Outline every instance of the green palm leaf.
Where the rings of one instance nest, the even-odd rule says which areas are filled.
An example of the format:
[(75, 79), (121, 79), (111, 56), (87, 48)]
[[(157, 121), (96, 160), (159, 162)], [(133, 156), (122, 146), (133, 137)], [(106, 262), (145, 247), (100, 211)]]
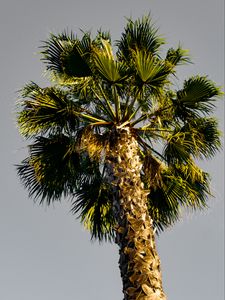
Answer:
[(164, 43), (164, 39), (161, 38), (158, 34), (158, 30), (152, 23), (150, 16), (149, 15), (135, 21), (129, 18), (126, 26), (125, 30), (122, 34), (121, 38), (116, 44), (118, 48), (118, 52), (117, 53), (118, 57), (122, 60), (129, 60), (132, 56), (132, 50), (142, 50), (148, 53), (152, 53), (152, 55), (157, 55), (160, 47)]
[(76, 149), (74, 142), (64, 135), (55, 135), (48, 138), (42, 137), (37, 137), (34, 143), (30, 147), (30, 156), (22, 162), (22, 164), (17, 166), (18, 173), (24, 185), (29, 191), (30, 196), (40, 199), (40, 203), (45, 202), (49, 205), (52, 201), (59, 200), (63, 196), (67, 196), (73, 193), (76, 186), (76, 179), (79, 173), (80, 167), (80, 156)]
[(139, 77), (140, 78), (142, 82), (147, 84), (153, 89), (158, 89), (166, 83), (168, 82), (167, 77), (171, 74), (172, 70), (171, 66), (165, 62), (153, 57), (152, 54), (141, 50), (136, 50), (134, 54), (133, 54), (135, 62), (135, 68)]
[(50, 133), (65, 130), (75, 130), (79, 123), (79, 121), (77, 113), (81, 111), (81, 107), (77, 105), (75, 101), (69, 97), (66, 91), (55, 88), (41, 88), (37, 85), (33, 83), (29, 83), (21, 92), (23, 98), (26, 98), (22, 102), (22, 110), (18, 114), (18, 122), (20, 129), (21, 134), (27, 137), (34, 135), (38, 133), (43, 133), (49, 131)]
[(220, 89), (210, 80), (204, 76), (196, 76), (192, 77), (184, 82), (184, 86), (182, 90), (177, 91), (177, 97), (173, 100), (175, 111), (175, 115), (183, 119), (199, 116), (199, 113), (204, 115), (210, 113), (214, 107), (214, 102), (216, 98), (221, 95)]
[(216, 120), (213, 118), (198, 118), (191, 120), (186, 124), (182, 127), (181, 131), (187, 133), (187, 139), (191, 140), (192, 148), (192, 154), (197, 158), (210, 158), (214, 156), (217, 151), (221, 149), (220, 133), (218, 129), (218, 125)]
[(181, 208), (201, 209), (207, 207), (206, 202), (207, 198), (210, 194), (209, 187), (209, 176), (195, 165), (193, 161), (186, 164), (177, 164), (168, 168), (163, 169), (160, 177), (161, 181), (156, 184), (148, 186), (150, 188), (149, 201), (149, 212), (153, 219), (155, 227), (157, 228), (158, 233), (169, 227), (181, 218)]
[(189, 55), (189, 51), (185, 49), (182, 49), (180, 45), (176, 48), (178, 49), (171, 48), (167, 51), (166, 60), (172, 64), (174, 66), (180, 65), (182, 64), (189, 63), (191, 62), (188, 53)]
[(86, 228), (91, 232), (92, 238), (98, 239), (99, 241), (106, 240), (112, 241), (114, 238), (114, 230), (113, 230), (115, 222), (113, 216), (112, 207), (112, 203), (110, 199), (112, 199), (112, 191), (110, 185), (97, 168), (95, 174), (92, 178), (83, 182), (79, 188), (75, 192), (72, 204), (72, 209), (71, 209), (73, 213), (78, 213), (80, 218)]
[(91, 49), (91, 41), (89, 33), (84, 33), (82, 39), (75, 38), (73, 34), (68, 34), (65, 32), (59, 35), (51, 35), (49, 40), (45, 42), (42, 50), (43, 60), (47, 66), (47, 70), (51, 71), (57, 75), (63, 75), (75, 77), (81, 77), (90, 76), (92, 73), (88, 63), (90, 57)]
[(120, 62), (115, 60), (114, 55), (113, 57), (112, 47), (109, 42), (110, 41), (104, 40), (102, 40), (102, 48), (96, 48), (94, 52), (94, 64), (97, 69), (97, 70), (104, 79), (110, 83), (115, 83), (119, 81), (123, 78), (122, 73), (124, 73), (125, 68), (124, 64)]
[(180, 128), (175, 129), (174, 133), (168, 135), (168, 141), (166, 145), (164, 150), (164, 154), (166, 159), (169, 164), (178, 161), (180, 162), (185, 161), (185, 162), (189, 161), (191, 155), (197, 158), (209, 158), (215, 155), (215, 153), (219, 150), (221, 146), (220, 139), (220, 134), (218, 130), (217, 122), (212, 118), (197, 118), (190, 121)]

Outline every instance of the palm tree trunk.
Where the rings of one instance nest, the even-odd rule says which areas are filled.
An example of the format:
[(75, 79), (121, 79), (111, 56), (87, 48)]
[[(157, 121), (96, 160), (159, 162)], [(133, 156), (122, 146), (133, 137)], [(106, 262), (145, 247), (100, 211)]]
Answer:
[(149, 215), (147, 205), (147, 198), (148, 192), (144, 188), (140, 174), (142, 166), (138, 153), (138, 143), (128, 127), (115, 130), (114, 137), (111, 147), (111, 154), (109, 159), (114, 178), (115, 193), (114, 194), (114, 213), (117, 224), (116, 229), (116, 242), (119, 247), (119, 251), (120, 255), (119, 264), (123, 285), (124, 300), (165, 300), (166, 297), (163, 291), (160, 266), (160, 260), (156, 250), (154, 234), (152, 225), (152, 221)]

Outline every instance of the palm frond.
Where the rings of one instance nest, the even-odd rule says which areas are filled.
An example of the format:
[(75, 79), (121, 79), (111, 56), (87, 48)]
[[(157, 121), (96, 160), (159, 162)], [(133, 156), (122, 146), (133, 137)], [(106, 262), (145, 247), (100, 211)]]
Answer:
[(123, 75), (125, 72), (125, 65), (121, 62), (115, 60), (112, 50), (112, 47), (108, 40), (102, 40), (102, 48), (96, 48), (94, 51), (94, 64), (96, 68), (98, 73), (100, 74), (102, 78), (112, 84), (115, 83), (119, 82), (123, 79), (124, 79)]
[(140, 19), (135, 20), (129, 19), (120, 40), (116, 42), (118, 49), (117, 56), (122, 60), (129, 60), (132, 55), (132, 50), (137, 50), (137, 49), (145, 51), (154, 55), (158, 55), (158, 52), (161, 45), (164, 44), (164, 40), (158, 33), (158, 29), (154, 25), (149, 15), (147, 15)]
[(174, 177), (180, 178), (185, 193), (182, 205), (194, 210), (198, 209), (207, 208), (207, 201), (208, 197), (212, 195), (210, 191), (209, 184), (210, 179), (209, 174), (200, 169), (192, 159), (188, 163), (184, 164), (177, 164), (168, 169), (172, 172)]
[(211, 118), (197, 118), (190, 121), (180, 128), (175, 129), (174, 133), (168, 135), (167, 143), (164, 150), (164, 154), (166, 159), (169, 164), (177, 161), (181, 162), (185, 162), (189, 161), (191, 155), (196, 158), (209, 158), (214, 156), (216, 152), (220, 149), (221, 145), (220, 138), (220, 133), (218, 130), (218, 125), (215, 119)]
[(174, 106), (175, 110), (175, 116), (184, 120), (200, 116), (199, 114), (205, 115), (211, 113), (214, 107), (214, 102), (218, 96), (222, 95), (220, 88), (215, 85), (211, 80), (204, 76), (194, 76), (184, 82), (184, 86), (182, 90), (177, 91), (177, 97), (173, 101)]
[(213, 157), (216, 153), (221, 148), (220, 133), (218, 129), (218, 124), (216, 119), (212, 118), (208, 118), (204, 117), (206, 118), (199, 118), (193, 119), (191, 120), (182, 127), (181, 131), (187, 133), (187, 138), (192, 141), (192, 149), (193, 147), (192, 154), (197, 158), (209, 158)]
[(76, 146), (73, 140), (71, 140), (67, 137), (62, 135), (55, 135), (48, 138), (42, 137), (37, 137), (34, 142), (29, 148), (30, 152), (30, 156), (19, 165), (17, 167), (18, 174), (25, 187), (29, 190), (29, 196), (35, 199), (39, 198), (41, 203), (45, 201), (48, 204), (56, 200), (60, 200), (62, 196), (67, 196), (73, 193), (76, 186), (76, 180), (80, 171), (80, 155), (76, 150)]
[(167, 51), (166, 58), (166, 60), (172, 64), (174, 66), (181, 65), (186, 63), (190, 63), (189, 51), (185, 49), (182, 49), (180, 45), (176, 48), (178, 49), (171, 48)]
[(172, 71), (171, 65), (166, 62), (167, 61), (160, 60), (154, 57), (152, 54), (142, 50), (137, 49), (133, 54), (135, 62), (134, 61), (135, 67), (135, 69), (139, 77), (143, 83), (148, 85), (152, 90), (153, 88), (152, 94), (154, 94), (154, 89), (159, 90), (159, 88), (163, 86), (166, 83), (168, 83), (168, 75), (170, 75)]
[(91, 233), (92, 238), (101, 241), (105, 240), (114, 241), (114, 227), (115, 221), (113, 217), (112, 206), (112, 192), (111, 187), (107, 181), (104, 178), (100, 171), (96, 169), (95, 175), (90, 180), (84, 181), (80, 188), (76, 190), (73, 200), (71, 209), (74, 214), (79, 214), (78, 217), (81, 218), (81, 221), (84, 225)]
[(59, 75), (63, 75), (75, 77), (82, 77), (91, 76), (92, 72), (89, 66), (88, 61), (90, 57), (91, 49), (91, 43), (90, 33), (84, 33), (82, 38), (80, 40), (72, 34), (69, 34), (65, 32), (58, 35), (51, 34), (49, 40), (45, 42), (42, 48), (42, 52), (43, 57), (42, 59), (46, 64), (47, 69)]
[(100, 162), (103, 157), (104, 159), (104, 152), (106, 152), (109, 145), (109, 133), (106, 129), (106, 131), (102, 133), (94, 132), (93, 128), (89, 126), (83, 129), (79, 145), (81, 151), (86, 151), (91, 159), (95, 159)]
[(194, 209), (192, 210), (201, 209), (208, 207), (206, 203), (208, 196), (212, 196), (209, 189), (209, 176), (199, 168), (193, 162), (186, 164), (177, 164), (174, 166), (168, 168), (164, 168), (160, 176), (161, 180), (158, 185), (147, 185), (147, 188), (150, 188), (150, 193), (148, 197), (149, 201), (148, 205), (150, 214), (153, 219), (153, 221), (158, 233), (169, 227), (181, 218), (181, 207)]
[(148, 205), (150, 216), (152, 217), (154, 226), (156, 227), (158, 233), (168, 227), (169, 227), (179, 220), (180, 216), (180, 204), (183, 199), (184, 192), (182, 186), (179, 181), (179, 179), (174, 178), (170, 176), (164, 171), (161, 175), (161, 180), (160, 185), (149, 186), (150, 190), (150, 194), (148, 196)]
[(65, 130), (75, 130), (79, 124), (79, 119), (77, 114), (81, 109), (79, 105), (69, 97), (68, 93), (64, 90), (61, 90), (54, 87), (48, 88), (41, 88), (34, 83), (29, 83), (31, 84), (26, 85), (21, 92), (22, 97), (23, 97), (22, 101), (18, 102), (18, 106), (22, 106), (22, 110), (18, 114), (18, 122), (20, 129), (21, 134), (27, 137), (32, 136), (39, 133), (43, 133), (47, 131), (51, 132), (55, 132)]
[(94, 45), (97, 45), (95, 46), (101, 47), (102, 45), (102, 40), (107, 41), (111, 44), (112, 40), (111, 42), (111, 36), (109, 31), (104, 31), (100, 28), (97, 32), (97, 34), (94, 40)]

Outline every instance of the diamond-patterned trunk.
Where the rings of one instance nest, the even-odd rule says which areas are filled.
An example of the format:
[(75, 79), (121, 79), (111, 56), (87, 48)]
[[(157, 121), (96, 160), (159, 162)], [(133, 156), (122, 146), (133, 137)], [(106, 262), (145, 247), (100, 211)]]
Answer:
[(116, 242), (119, 246), (120, 256), (119, 263), (123, 286), (124, 300), (165, 300), (166, 297), (163, 291), (160, 266), (160, 260), (156, 250), (154, 234), (152, 225), (152, 221), (149, 215), (147, 207), (147, 199), (148, 191), (145, 190), (141, 178), (141, 173), (142, 164), (139, 157), (137, 141), (129, 128), (124, 128), (115, 130), (109, 159), (114, 183), (114, 212), (117, 223), (116, 230)]

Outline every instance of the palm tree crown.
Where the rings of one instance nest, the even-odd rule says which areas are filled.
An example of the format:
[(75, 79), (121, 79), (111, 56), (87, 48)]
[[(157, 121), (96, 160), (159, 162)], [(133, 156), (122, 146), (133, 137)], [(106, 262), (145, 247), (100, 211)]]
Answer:
[(157, 233), (171, 225), (180, 218), (180, 207), (204, 208), (209, 194), (209, 175), (196, 165), (196, 159), (211, 158), (220, 147), (220, 137), (216, 120), (209, 115), (213, 112), (215, 100), (221, 93), (219, 88), (205, 76), (194, 76), (186, 80), (179, 90), (175, 90), (172, 83), (176, 77), (176, 67), (189, 62), (188, 52), (180, 47), (168, 49), (166, 56), (162, 57), (160, 50), (165, 41), (152, 24), (151, 20), (149, 16), (134, 21), (129, 19), (120, 39), (113, 46), (108, 32), (99, 31), (94, 39), (89, 32), (83, 32), (81, 38), (67, 32), (57, 35), (52, 34), (42, 47), (42, 59), (46, 65), (53, 86), (43, 88), (32, 82), (26, 85), (21, 91), (21, 98), (19, 102), (18, 122), (21, 134), (31, 140), (29, 155), (18, 167), (18, 173), (30, 195), (48, 204), (60, 200), (63, 196), (71, 198), (72, 213), (77, 213), (81, 220), (91, 232), (93, 238), (113, 240), (115, 221), (112, 202), (113, 187), (108, 178), (107, 167), (108, 157), (114, 141), (114, 132), (123, 128), (129, 128), (138, 143), (138, 152), (142, 163), (141, 176), (144, 187), (148, 192), (148, 209)]

